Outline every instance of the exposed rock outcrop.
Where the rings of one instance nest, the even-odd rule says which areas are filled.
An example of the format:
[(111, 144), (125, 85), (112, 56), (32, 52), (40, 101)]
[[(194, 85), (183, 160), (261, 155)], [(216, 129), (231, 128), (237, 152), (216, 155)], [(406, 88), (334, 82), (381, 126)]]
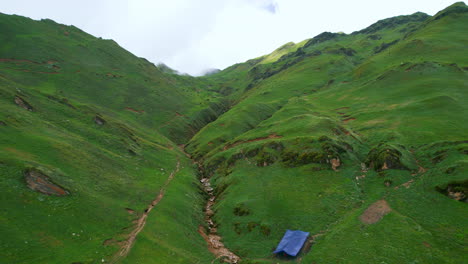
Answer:
[(14, 100), (17, 105), (29, 111), (33, 111), (33, 108), (27, 101), (22, 98), (18, 96), (17, 97), (16, 95)]
[(62, 187), (56, 184), (46, 175), (42, 172), (36, 169), (29, 169), (24, 172), (24, 177), (29, 188), (35, 191), (48, 195), (61, 196), (65, 196), (70, 193)]

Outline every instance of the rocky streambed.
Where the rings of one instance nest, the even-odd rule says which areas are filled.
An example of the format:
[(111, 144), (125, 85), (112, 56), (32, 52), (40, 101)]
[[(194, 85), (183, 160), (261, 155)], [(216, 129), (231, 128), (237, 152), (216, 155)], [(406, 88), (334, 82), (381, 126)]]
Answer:
[(216, 224), (213, 220), (214, 212), (213, 207), (216, 201), (216, 197), (214, 193), (214, 190), (211, 186), (210, 179), (207, 177), (203, 177), (200, 181), (203, 187), (203, 189), (208, 196), (208, 198), (204, 209), (205, 215), (205, 220), (207, 228), (200, 225), (198, 231), (207, 243), (209, 251), (215, 255), (217, 259), (219, 259), (225, 263), (229, 263), (234, 264), (239, 263), (241, 259), (235, 254), (225, 247), (225, 245), (221, 242), (222, 238), (217, 232)]

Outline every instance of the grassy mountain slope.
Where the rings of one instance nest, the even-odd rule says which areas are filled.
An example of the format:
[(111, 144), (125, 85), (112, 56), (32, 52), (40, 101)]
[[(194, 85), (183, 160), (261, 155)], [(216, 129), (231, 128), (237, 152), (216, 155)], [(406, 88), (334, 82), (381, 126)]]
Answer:
[[(218, 190), (218, 199), (216, 219), (227, 246), (255, 263), (270, 263), (271, 250), (277, 243), (285, 229), (302, 229), (318, 236), (312, 250), (302, 258), (304, 262), (321, 263), (392, 263), (396, 262), (431, 263), (463, 263), (466, 228), (463, 216), (466, 212), (466, 204), (446, 197), (466, 188), (467, 106), (467, 58), (464, 51), (468, 42), (464, 32), (468, 24), (467, 7), (462, 3), (458, 3), (432, 17), (420, 13), (380, 21), (366, 29), (349, 35), (324, 33), (310, 40), (301, 48), (267, 65), (252, 60), (209, 77), (221, 79), (238, 74), (237, 88), (244, 91), (235, 107), (204, 128), (189, 142), (186, 149), (204, 162), (213, 175), (212, 179)], [(359, 218), (372, 203), (384, 199), (392, 211), (379, 222), (367, 225)], [(338, 159), (337, 172), (331, 169)], [(249, 213), (236, 215), (240, 210)]]
[[(186, 115), (196, 113), (208, 107), (208, 102), (204, 98), (216, 93), (207, 91), (205, 82), (189, 77), (161, 73), (159, 69), (143, 59), (138, 58), (121, 48), (113, 41), (97, 39), (75, 28), (57, 24), (49, 20), (35, 21), (21, 17), (0, 15), (1, 38), (0, 53), (0, 120), (1, 140), (0, 155), (1, 221), (0, 263), (95, 263), (111, 259), (128, 235), (135, 227), (135, 221), (141, 217), (180, 160), (181, 168), (167, 188), (172, 188), (163, 202), (184, 209), (189, 218), (180, 218), (165, 224), (166, 228), (172, 228), (174, 239), (166, 241), (161, 246), (168, 258), (181, 257), (176, 263), (185, 263), (188, 255), (196, 262), (211, 259), (203, 240), (196, 231), (202, 215), (202, 199), (194, 185), (195, 179), (191, 163), (172, 140), (179, 142), (194, 132), (187, 129), (191, 121)], [(44, 184), (66, 196), (45, 195), (27, 188), (27, 180), (37, 185)], [(172, 212), (160, 209), (157, 221), (170, 217)], [(188, 234), (194, 237), (190, 242), (178, 240)]]
[[(286, 229), (300, 229), (312, 233), (307, 247), (293, 263), (463, 263), (467, 244), (466, 211), (468, 134), (468, 73), (467, 43), (468, 7), (462, 3), (456, 3), (432, 17), (422, 13), (385, 19), (351, 35), (326, 32), (297, 44), (289, 43), (269, 54), (199, 78), (178, 75), (164, 65), (156, 66), (127, 52), (112, 41), (93, 37), (74, 27), (61, 25), (49, 20), (36, 21), (17, 16), (0, 15), (0, 190), (0, 232), (0, 263), (213, 263), (214, 259), (198, 230), (206, 221), (203, 209), (209, 199), (199, 184), (200, 177), (209, 177), (216, 196), (213, 220), (225, 246), (242, 258), (242, 263), (292, 263), (289, 259), (279, 259), (271, 254)], [(136, 231), (137, 235), (131, 251), (120, 256)], [(200, 164), (199, 169), (184, 151)]]
[[(58, 102), (34, 91), (20, 93), (34, 107), (34, 111), (28, 111), (14, 104), (13, 99), (19, 90), (28, 91), (26, 87), (2, 79), (1, 91), (2, 95), (2, 135), (0, 155), (1, 159), (2, 221), (1, 260), (5, 263), (70, 263), (74, 262), (91, 263), (101, 259), (108, 260), (118, 248), (118, 241), (123, 240), (133, 227), (132, 221), (138, 219), (156, 195), (179, 160), (188, 168), (177, 174), (169, 187), (189, 189), (187, 193), (181, 193), (166, 198), (181, 207), (185, 206), (194, 219), (188, 223), (182, 218), (169, 224), (178, 229), (185, 227), (196, 236), (197, 221), (201, 216), (201, 203), (192, 203), (200, 198), (192, 187), (194, 180), (192, 167), (185, 157), (170, 140), (154, 132), (150, 133), (143, 129), (116, 118), (105, 116), (106, 123), (100, 126), (94, 122), (95, 112), (92, 106)], [(30, 190), (25, 183), (25, 175), (31, 167), (46, 175), (56, 184), (66, 189), (70, 194), (64, 197), (49, 196)], [(204, 249), (204, 242), (201, 238), (192, 242)], [(193, 245), (185, 248), (188, 252), (193, 249)], [(160, 213), (160, 217), (170, 213)], [(203, 255), (201, 250), (196, 253)]]
[(0, 27), (2, 31), (0, 55), (2, 70), (8, 72), (9, 79), (40, 91), (44, 94), (95, 105), (108, 109), (115, 115), (127, 120), (137, 121), (140, 125), (157, 130), (179, 144), (190, 138), (197, 128), (191, 126), (196, 120), (190, 120), (188, 117), (208, 108), (211, 102), (216, 102), (220, 94), (205, 81), (186, 76), (181, 76), (174, 74), (164, 74), (168, 69), (155, 66), (144, 59), (135, 57), (113, 41), (94, 37), (72, 26), (70, 27), (58, 24), (50, 20), (35, 21), (17, 16), (1, 15)]

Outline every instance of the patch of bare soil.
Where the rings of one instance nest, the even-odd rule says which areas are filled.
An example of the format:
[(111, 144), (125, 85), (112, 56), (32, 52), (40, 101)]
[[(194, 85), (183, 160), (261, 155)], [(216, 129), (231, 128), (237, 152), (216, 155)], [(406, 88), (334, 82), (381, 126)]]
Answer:
[[(416, 160), (417, 166), (418, 164), (418, 169), (417, 173), (410, 174), (414, 177), (415, 176), (420, 176), (426, 172), (428, 170), (420, 165), (418, 160)], [(401, 187), (410, 188), (411, 186), (415, 181), (415, 179), (412, 179), (400, 185), (395, 187), (394, 189), (397, 190)], [(386, 165), (385, 162), (384, 165)]]
[(231, 144), (228, 144), (223, 147), (223, 151), (224, 151), (242, 144), (253, 142), (270, 139), (280, 138), (284, 137), (279, 135), (278, 135), (274, 133), (268, 136), (264, 137), (261, 137), (249, 140), (245, 140), (237, 141)]
[(126, 110), (137, 113), (143, 113), (146, 111), (142, 110), (139, 110), (128, 107), (125, 107), (125, 111)]
[(34, 73), (49, 74), (60, 74), (60, 72), (49, 72), (35, 71), (30, 71)]
[(122, 241), (118, 241), (114, 239), (110, 238), (112, 239), (108, 239), (103, 242), (103, 245), (106, 246), (110, 246), (115, 245), (122, 246)]
[(47, 195), (64, 196), (68, 195), (69, 193), (68, 191), (56, 184), (52, 182), (50, 178), (43, 173), (35, 169), (28, 169), (24, 174), (25, 179), (28, 186), (31, 189)]
[(345, 124), (351, 121), (353, 121), (357, 119), (353, 117), (349, 117), (351, 118), (347, 118), (342, 120)]
[(427, 169), (419, 165), (418, 168), (418, 173), (421, 174), (426, 172), (427, 170)]
[(209, 196), (207, 203), (205, 207), (205, 220), (208, 227), (208, 233), (204, 227), (200, 225), (198, 229), (199, 234), (202, 236), (207, 243), (208, 249), (214, 256), (215, 254), (216, 259), (220, 259), (220, 262), (234, 264), (239, 263), (240, 259), (238, 256), (225, 247), (221, 241), (222, 237), (217, 234), (217, 229), (215, 224), (212, 219), (214, 212), (212, 209), (212, 207), (215, 203), (216, 198), (213, 191), (214, 191), (210, 184), (209, 178), (204, 178), (200, 180), (202, 184), (204, 190)]
[[(122, 75), (120, 75), (111, 73), (108, 73), (104, 75), (110, 78), (120, 78), (124, 76)], [(98, 73), (97, 75), (99, 75)]]
[(465, 201), (467, 197), (463, 191), (458, 191), (450, 190), (449, 188), (447, 195), (450, 198), (459, 201)]
[(392, 210), (388, 204), (385, 200), (379, 200), (368, 207), (365, 211), (360, 217), (361, 222), (365, 223), (366, 224), (372, 224), (376, 223), (382, 219), (385, 215), (392, 211)]
[[(408, 189), (414, 181), (414, 179), (412, 179), (400, 185), (400, 187), (404, 187)], [(395, 188), (398, 189), (398, 187)]]
[(41, 244), (48, 247), (54, 248), (63, 247), (63, 241), (52, 235), (45, 233), (47, 232), (41, 231), (39, 231), (34, 233), (34, 236), (40, 239)]
[(60, 72), (49, 72), (37, 71), (33, 71), (25, 69), (18, 69), (9, 67), (5, 67), (5, 69), (8, 69), (16, 71), (29, 72), (33, 73), (48, 74), (60, 74)]
[[(56, 61), (38, 62), (25, 59), (18, 59), (0, 58), (0, 62), (4, 62), (16, 65), (16, 66), (27, 65), (35, 64), (36, 65), (41, 65), (50, 64), (50, 62), (56, 63)], [(33, 71), (25, 69), (20, 69), (8, 67), (3, 67), (6, 69), (25, 72), (39, 73), (46, 74), (57, 74), (60, 72), (51, 72)], [(61, 68), (56, 65), (53, 65), (52, 68), (53, 68), (57, 70)]]
[(15, 96), (14, 102), (19, 106), (29, 111), (33, 111), (33, 107), (25, 100), (22, 98), (18, 96)]
[(114, 255), (110, 261), (110, 263), (116, 263), (120, 261), (126, 257), (130, 251), (133, 246), (137, 236), (143, 229), (146, 223), (147, 218), (149, 214), (156, 205), (161, 201), (164, 196), (165, 190), (174, 177), (179, 170), (180, 166), (180, 162), (178, 161), (175, 169), (169, 176), (163, 186), (154, 200), (149, 204), (147, 208), (141, 216), (137, 219), (134, 227), (128, 236), (126, 240), (119, 242), (121, 246), (119, 251)]
[(26, 63), (41, 64), (41, 63), (29, 60), (17, 59), (0, 58), (0, 62), (19, 62)]
[(366, 176), (367, 175), (363, 174), (359, 176), (357, 176), (354, 178), (358, 181), (366, 177)]
[(334, 110), (334, 111), (345, 110), (349, 109), (351, 107), (343, 107), (335, 109)]
[(338, 171), (337, 167), (338, 168), (341, 164), (340, 159), (338, 158), (334, 158), (330, 160), (331, 166), (332, 164), (332, 168), (334, 171)]

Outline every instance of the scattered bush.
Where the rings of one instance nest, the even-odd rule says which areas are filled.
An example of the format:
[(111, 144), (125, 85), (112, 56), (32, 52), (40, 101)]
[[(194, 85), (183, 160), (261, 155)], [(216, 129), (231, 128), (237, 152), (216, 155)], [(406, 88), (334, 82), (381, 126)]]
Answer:
[(399, 42), (399, 39), (397, 39), (388, 43), (383, 42), (380, 46), (376, 47), (375, 46), (374, 53), (376, 54), (381, 52), (385, 50), (391, 46)]
[(227, 165), (230, 166), (234, 166), (237, 161), (244, 158), (244, 154), (242, 153), (237, 153), (233, 155), (227, 160)]
[(392, 185), (393, 181), (388, 179), (384, 181), (384, 185), (387, 187), (390, 187)]
[(270, 226), (269, 228), (267, 225), (261, 224), (260, 227), (261, 233), (266, 236), (269, 236), (271, 232)]
[(431, 161), (432, 161), (433, 164), (436, 164), (442, 162), (447, 156), (447, 150), (441, 150), (436, 152), (435, 151), (434, 156)]
[(260, 167), (264, 166), (268, 166), (273, 164), (277, 159), (278, 158), (274, 155), (268, 152), (263, 151), (257, 156), (256, 161), (256, 165)]
[(436, 186), (435, 190), (443, 194), (452, 199), (463, 202), (468, 202), (467, 196), (468, 192), (468, 180), (463, 180), (465, 181), (452, 182), (442, 186)]
[(375, 148), (370, 150), (367, 156), (366, 166), (372, 168), (377, 171), (380, 171), (390, 169), (409, 169), (401, 162), (402, 154), (399, 150), (389, 145), (381, 144)]
[(260, 149), (259, 148), (255, 148), (253, 149), (252, 149), (246, 152), (245, 156), (249, 158), (251, 158), (257, 156), (258, 152), (259, 154)]
[(247, 225), (248, 232), (252, 232), (253, 230), (254, 229), (258, 226), (260, 225), (256, 222), (249, 222)]
[(242, 232), (241, 226), (240, 222), (235, 222), (233, 225), (234, 230), (239, 236)]
[(284, 145), (280, 142), (273, 141), (268, 143), (264, 145), (264, 147), (272, 149), (272, 150), (281, 151), (284, 149)]
[(446, 169), (445, 173), (448, 174), (452, 174), (456, 169), (456, 167), (450, 167)]
[(237, 205), (233, 210), (234, 215), (239, 216), (245, 216), (250, 215), (250, 210), (242, 203), (241, 203)]

